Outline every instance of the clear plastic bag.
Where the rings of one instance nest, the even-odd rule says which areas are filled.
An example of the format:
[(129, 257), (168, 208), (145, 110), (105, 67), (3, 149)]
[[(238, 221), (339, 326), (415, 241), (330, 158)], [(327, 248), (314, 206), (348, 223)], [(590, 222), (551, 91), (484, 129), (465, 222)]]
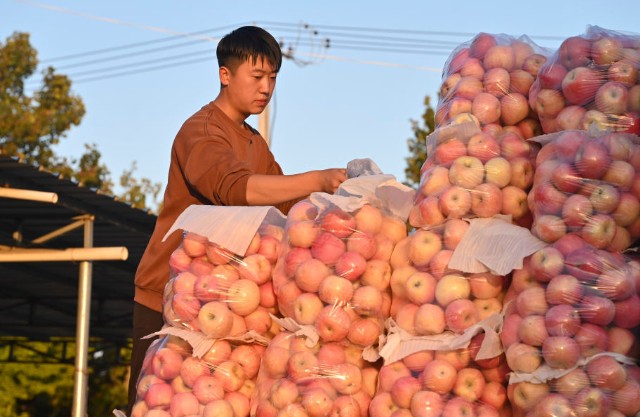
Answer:
[(595, 248), (621, 252), (631, 246), (640, 236), (640, 182), (638, 172), (640, 168), (640, 137), (632, 134), (617, 132), (592, 134), (579, 130), (567, 130), (540, 137), (543, 146), (537, 157), (534, 184), (528, 198), (533, 217), (532, 233), (545, 242), (552, 243), (567, 234), (576, 234)]
[(152, 344), (146, 354), (142, 370), (137, 385), (136, 401), (132, 409), (131, 417), (142, 417), (152, 415), (172, 417), (193, 416), (211, 417), (224, 415), (242, 417), (249, 417), (250, 401), (254, 393), (261, 358), (266, 346), (258, 344), (235, 343), (224, 340), (216, 341), (202, 357), (193, 357), (191, 346), (184, 340), (174, 335), (164, 335)]
[(436, 126), (443, 126), (460, 118), (470, 116), (484, 129), (496, 134), (506, 130), (517, 134), (522, 138), (534, 137), (541, 132), (538, 120), (531, 112), (529, 106), (529, 90), (535, 79), (541, 66), (545, 63), (549, 52), (545, 49), (538, 46), (526, 36), (516, 37), (503, 34), (480, 33), (454, 50), (445, 64), (442, 83), (436, 113)]
[(640, 34), (623, 33), (594, 26), (588, 26), (586, 33), (565, 39), (560, 46), (541, 68), (536, 79), (531, 87), (529, 96), (530, 106), (536, 113), (540, 121), (543, 132), (548, 133), (572, 129), (580, 129), (587, 130), (593, 125), (603, 131), (624, 131), (632, 133), (640, 133), (640, 79), (637, 74), (640, 69)]
[(524, 226), (529, 226), (531, 219), (527, 202), (527, 194), (533, 183), (535, 159), (540, 146), (535, 142), (527, 141), (511, 131), (495, 134), (481, 131), (471, 122), (439, 128), (427, 138), (428, 156), (421, 169), (421, 179), (414, 204), (409, 215), (409, 222), (415, 228), (435, 226), (451, 219), (478, 217), (486, 218), (501, 214), (510, 215), (515, 223)]
[(241, 255), (234, 253), (194, 232), (185, 232), (182, 244), (174, 252), (171, 258), (172, 277), (165, 287), (163, 312), (166, 323), (171, 326), (198, 331), (210, 338), (237, 337), (251, 330), (263, 336), (271, 337), (279, 330), (277, 324), (272, 321), (271, 315), (278, 314), (272, 282), (272, 272), (278, 257), (283, 231), (281, 227), (265, 223), (256, 232), (245, 254)]

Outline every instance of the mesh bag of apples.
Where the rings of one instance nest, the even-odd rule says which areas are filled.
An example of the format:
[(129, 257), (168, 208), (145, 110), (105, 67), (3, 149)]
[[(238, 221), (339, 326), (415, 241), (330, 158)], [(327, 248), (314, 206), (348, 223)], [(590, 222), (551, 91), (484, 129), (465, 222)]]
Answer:
[(638, 164), (634, 162), (639, 150), (640, 137), (622, 132), (589, 133), (581, 130), (565, 130), (539, 138), (543, 145), (538, 155), (535, 181), (529, 197), (534, 219), (531, 233), (549, 244), (526, 259), (522, 269), (514, 271), (506, 299), (509, 303), (501, 335), (509, 367), (512, 371), (508, 393), (513, 409), (521, 414), (552, 415), (567, 413), (578, 415), (636, 415), (640, 410), (640, 372), (637, 367), (640, 308), (638, 263), (623, 252), (638, 238), (637, 228), (640, 223), (640, 205), (637, 192)]
[[(391, 303), (390, 284), (391, 270), (390, 257), (396, 243), (407, 236), (406, 214), (413, 198), (413, 191), (393, 180), (390, 185), (383, 177), (375, 176), (373, 189), (364, 189), (368, 179), (353, 178), (343, 185), (336, 196), (318, 192), (294, 205), (288, 213), (280, 256), (273, 275), (273, 284), (280, 313), (283, 331), (270, 342), (265, 352), (257, 383), (253, 412), (257, 417), (272, 417), (278, 415), (306, 415), (317, 417), (332, 415), (367, 417), (380, 363), (375, 350), (384, 331)], [(399, 196), (396, 191), (407, 194), (405, 207), (394, 207), (397, 199), (389, 202), (389, 196)], [(359, 188), (356, 196), (347, 192), (349, 187)]]
[(452, 219), (473, 218), (488, 218), (500, 214), (510, 215), (515, 224), (529, 226), (531, 219), (527, 202), (527, 194), (533, 182), (535, 160), (539, 147), (538, 143), (527, 141), (517, 134), (509, 131), (494, 133), (483, 131), (473, 122), (463, 122), (437, 128), (427, 139), (428, 156), (421, 168), (421, 177), (415, 201), (409, 215), (409, 223), (416, 228), (436, 226)]
[(496, 133), (503, 130), (512, 131), (524, 138), (536, 136), (541, 132), (540, 124), (529, 108), (529, 90), (535, 79), (541, 66), (546, 62), (549, 51), (537, 45), (525, 35), (518, 38), (503, 34), (480, 33), (471, 40), (462, 44), (451, 53), (443, 69), (443, 77), (435, 119), (436, 126), (443, 126), (469, 115), (484, 129)]
[(151, 345), (146, 354), (142, 370), (137, 383), (137, 399), (131, 417), (153, 415), (174, 417), (191, 415), (248, 417), (262, 355), (268, 342), (280, 331), (278, 323), (272, 319), (278, 312), (272, 285), (272, 270), (276, 264), (283, 227), (265, 220), (254, 233), (244, 254), (238, 254), (196, 232), (184, 231), (181, 245), (174, 251), (170, 259), (171, 277), (165, 287), (163, 304), (164, 328), (158, 333), (161, 337)]
[(594, 123), (603, 130), (610, 129), (640, 134), (640, 79), (637, 74), (640, 69), (640, 35), (623, 33), (591, 25), (583, 35), (569, 37), (562, 42), (559, 48), (546, 62), (541, 68), (529, 92), (530, 107), (535, 111), (545, 133), (574, 129), (586, 129)]

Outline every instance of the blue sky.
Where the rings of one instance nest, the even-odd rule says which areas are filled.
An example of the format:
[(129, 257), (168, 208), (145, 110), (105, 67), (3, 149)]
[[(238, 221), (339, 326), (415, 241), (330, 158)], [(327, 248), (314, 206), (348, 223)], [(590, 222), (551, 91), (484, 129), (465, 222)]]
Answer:
[[(419, 120), (424, 110), (423, 99), (429, 95), (435, 108), (443, 65), (451, 52), (480, 32), (529, 37), (539, 46), (555, 49), (563, 38), (584, 34), (589, 24), (613, 30), (639, 33), (640, 1), (619, 0), (603, 6), (602, 1), (453, 1), (441, 2), (397, 0), (393, 2), (329, 0), (318, 2), (298, 0), (277, 1), (123, 0), (97, 1), (57, 0), (33, 1), (0, 0), (0, 42), (15, 31), (28, 32), (43, 64), (51, 65), (74, 80), (73, 91), (84, 100), (87, 112), (80, 126), (72, 129), (56, 150), (61, 156), (78, 157), (85, 143), (96, 143), (115, 181), (136, 160), (136, 176), (165, 184), (171, 143), (183, 120), (212, 99), (219, 92), (214, 48), (218, 39), (234, 27), (246, 24), (262, 25), (293, 51), (294, 60), (284, 61), (271, 110), (273, 152), (287, 174), (342, 165), (355, 158), (372, 158), (384, 172), (404, 180), (405, 157), (409, 156), (406, 141), (413, 136), (410, 120)], [(398, 52), (399, 42), (418, 45), (410, 52)], [(112, 47), (111, 53), (94, 53)], [(32, 88), (38, 83), (36, 79), (26, 85)], [(54, 59), (79, 54), (78, 58)], [(248, 121), (257, 128), (256, 117)]]

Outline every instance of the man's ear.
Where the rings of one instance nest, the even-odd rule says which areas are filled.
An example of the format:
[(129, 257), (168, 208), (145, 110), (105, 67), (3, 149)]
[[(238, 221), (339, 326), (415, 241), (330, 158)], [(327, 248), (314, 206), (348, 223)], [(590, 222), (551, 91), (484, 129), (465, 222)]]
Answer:
[(224, 66), (219, 68), (219, 77), (221, 85), (225, 86), (228, 85), (230, 76), (231, 75), (230, 71), (226, 66), (225, 68)]

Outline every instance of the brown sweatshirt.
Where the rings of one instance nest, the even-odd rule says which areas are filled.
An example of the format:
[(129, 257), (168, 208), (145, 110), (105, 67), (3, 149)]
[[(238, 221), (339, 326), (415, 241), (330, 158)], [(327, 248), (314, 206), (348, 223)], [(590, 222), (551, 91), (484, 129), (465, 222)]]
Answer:
[[(178, 216), (189, 206), (195, 204), (231, 206), (247, 206), (246, 191), (248, 177), (253, 174), (281, 175), (282, 171), (265, 141), (258, 132), (246, 125), (240, 127), (229, 118), (213, 102), (206, 105), (184, 122), (173, 143), (168, 178), (164, 196), (164, 205), (158, 217), (153, 234), (139, 264), (135, 278), (135, 301), (156, 311), (162, 311), (162, 296), (165, 285), (170, 277), (169, 259), (171, 254), (182, 242), (182, 233), (175, 232), (163, 242), (163, 238)], [(288, 203), (277, 207), (285, 213), (292, 204)]]

